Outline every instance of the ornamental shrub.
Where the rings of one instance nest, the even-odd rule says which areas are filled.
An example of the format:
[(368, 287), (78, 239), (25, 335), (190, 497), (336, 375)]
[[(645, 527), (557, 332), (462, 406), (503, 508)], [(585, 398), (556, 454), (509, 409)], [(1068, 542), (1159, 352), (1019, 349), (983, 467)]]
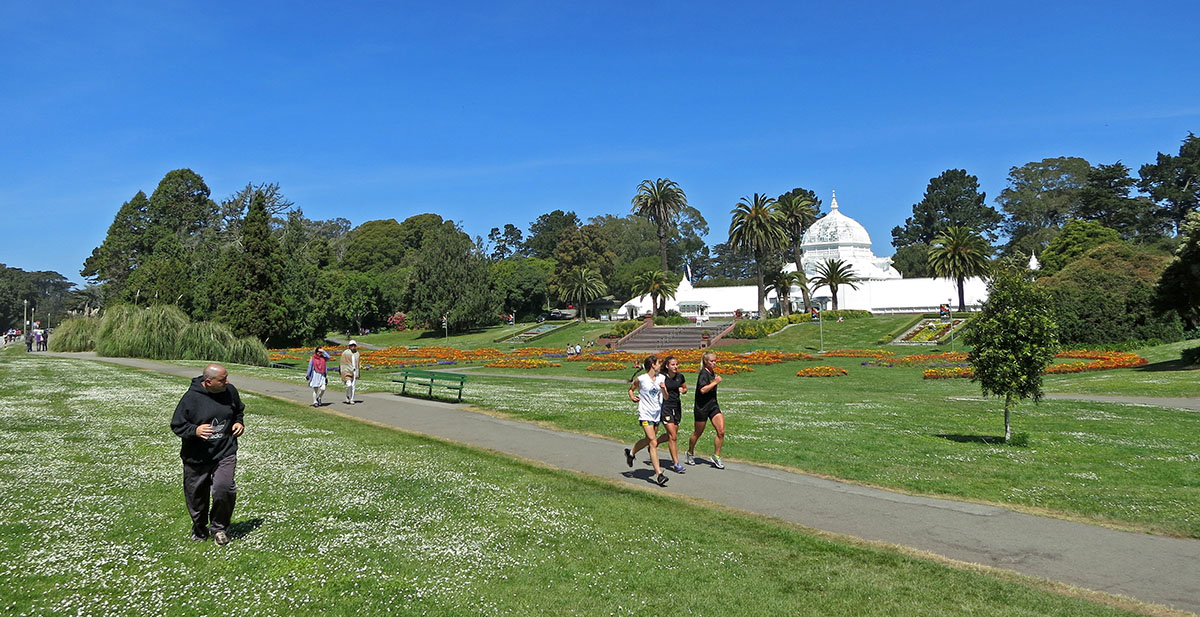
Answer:
[(268, 366), (270, 362), (269, 353), (264, 344), (255, 337), (244, 337), (234, 341), (229, 347), (226, 361), (233, 363), (256, 366)]
[(54, 336), (50, 337), (49, 344), (50, 351), (59, 352), (72, 352), (93, 351), (95, 347), (95, 338), (99, 329), (100, 319), (90, 317), (78, 317), (69, 319), (61, 323), (53, 332)]
[(387, 318), (387, 324), (391, 329), (402, 331), (406, 329), (406, 314), (400, 311), (398, 311)]
[(836, 321), (839, 317), (845, 320), (866, 318), (872, 316), (871, 311), (861, 310), (830, 310), (821, 313), (823, 319)]
[(98, 355), (106, 357), (132, 357), (131, 348), (130, 333), (135, 322), (142, 309), (136, 306), (128, 304), (121, 304), (106, 308), (101, 318), (99, 328), (97, 332), (95, 349)]
[(614, 323), (610, 331), (610, 336), (619, 338), (628, 334), (642, 324), (642, 320), (627, 320)]
[(654, 324), (657, 326), (666, 326), (689, 325), (693, 323), (690, 319), (677, 315), (660, 315), (654, 318)]
[(230, 356), (229, 349), (233, 345), (235, 338), (227, 326), (213, 322), (200, 322), (190, 324), (180, 333), (179, 342), (180, 359), (220, 361)]

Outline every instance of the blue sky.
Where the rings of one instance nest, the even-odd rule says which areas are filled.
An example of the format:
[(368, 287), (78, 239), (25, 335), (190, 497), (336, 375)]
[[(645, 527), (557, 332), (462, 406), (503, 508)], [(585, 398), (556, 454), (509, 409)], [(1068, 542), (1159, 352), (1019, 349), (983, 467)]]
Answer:
[(119, 206), (141, 189), (150, 194), (166, 171), (187, 166), (203, 176), (218, 201), (250, 182), (275, 182), (312, 219), (344, 217), (353, 223), (433, 212), (459, 222), (473, 237), (510, 222), (524, 229), (538, 214), (561, 208), (588, 216), (626, 213), (639, 181), (666, 176), (678, 182), (711, 226), (710, 245), (726, 240), (730, 208), (744, 195), (811, 188), (826, 202), (835, 189), (843, 212), (865, 224), (880, 255), (891, 255), (890, 229), (904, 222), (932, 176), (956, 167), (978, 176), (990, 203), (1005, 185), (1009, 168), (1047, 157), (1077, 155), (1097, 164), (1121, 160), (1134, 169), (1162, 152), (1175, 153), (1188, 131), (1200, 132), (1200, 38), (1194, 33), (1200, 7), (1196, 2), (749, 3), (697, 2), (328, 2), (251, 2), (6, 3), (0, 10), (0, 209), (9, 230), (0, 246), (0, 263), (28, 270), (56, 270), (75, 282), (83, 261), (102, 240)]

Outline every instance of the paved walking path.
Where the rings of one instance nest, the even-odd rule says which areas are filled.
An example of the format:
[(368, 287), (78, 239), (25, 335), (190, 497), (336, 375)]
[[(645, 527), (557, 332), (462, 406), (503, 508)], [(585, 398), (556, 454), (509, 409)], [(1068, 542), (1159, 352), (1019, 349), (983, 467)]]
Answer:
[(1043, 398), (1063, 400), (1077, 400), (1166, 407), (1195, 410), (1200, 412), (1200, 398), (1170, 397), (1155, 397), (1108, 395), (1074, 394), (1068, 393), (1046, 393)]
[[(654, 490), (689, 496), (822, 530), (914, 548), (957, 560), (1011, 570), (1019, 573), (1200, 613), (1200, 540), (1171, 538), (1119, 531), (1086, 524), (1019, 513), (995, 506), (908, 495), (727, 460), (727, 470), (718, 470), (703, 462), (682, 475), (671, 474), (671, 482), (662, 489), (651, 483), (652, 471), (643, 455), (632, 470), (625, 465), (621, 442), (558, 431), (469, 411), (465, 405), (402, 397), (389, 393), (361, 394), (359, 405), (344, 405), (341, 391), (328, 392), (328, 410), (411, 431), (541, 462), (546, 464)], [(306, 404), (312, 400), (308, 386), (235, 375), (230, 378), (241, 389)], [(195, 377), (196, 369), (136, 359), (103, 358), (109, 362), (185, 377)], [(707, 433), (702, 443), (712, 444)]]

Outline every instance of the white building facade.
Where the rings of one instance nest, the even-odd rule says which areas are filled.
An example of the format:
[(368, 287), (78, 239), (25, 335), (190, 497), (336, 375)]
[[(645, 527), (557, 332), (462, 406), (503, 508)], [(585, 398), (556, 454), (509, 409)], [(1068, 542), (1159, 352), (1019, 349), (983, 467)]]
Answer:
[[(870, 235), (860, 223), (842, 213), (834, 193), (829, 213), (816, 221), (803, 236), (801, 265), (810, 281), (815, 276), (817, 266), (829, 259), (837, 259), (848, 265), (857, 279), (856, 289), (844, 284), (838, 288), (838, 307), (847, 310), (865, 310), (875, 313), (907, 313), (934, 312), (943, 304), (949, 304), (957, 311), (958, 291), (954, 280), (931, 278), (902, 278), (891, 264), (891, 259), (874, 256)], [(730, 318), (738, 312), (748, 314), (757, 311), (756, 286), (705, 287), (695, 288), (684, 276), (673, 300), (667, 300), (666, 308), (702, 322), (712, 318)], [(978, 277), (965, 280), (964, 291), (967, 310), (976, 310), (987, 298), (986, 282)], [(625, 315), (640, 315), (650, 312), (650, 297), (633, 298), (621, 308)], [(832, 297), (827, 287), (811, 289), (814, 302), (823, 309), (832, 308)], [(802, 295), (798, 286), (790, 291), (793, 310), (802, 310)], [(771, 293), (767, 298), (768, 307), (778, 306), (777, 294)], [(785, 271), (795, 271), (795, 264), (789, 263), (784, 266)]]

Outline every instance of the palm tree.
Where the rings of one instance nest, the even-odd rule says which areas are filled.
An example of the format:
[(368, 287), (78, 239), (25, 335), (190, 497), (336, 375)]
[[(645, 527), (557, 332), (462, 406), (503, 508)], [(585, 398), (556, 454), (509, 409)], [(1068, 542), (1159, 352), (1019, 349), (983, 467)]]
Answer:
[(812, 310), (811, 297), (807, 285), (807, 279), (801, 263), (802, 254), (801, 243), (804, 234), (811, 225), (816, 221), (818, 202), (809, 195), (793, 192), (781, 196), (778, 208), (783, 220), (797, 273), (804, 279), (800, 283), (806, 313)]
[(656, 225), (660, 251), (660, 266), (662, 271), (668, 271), (667, 256), (667, 235), (681, 209), (687, 206), (686, 195), (676, 182), (662, 177), (654, 181), (644, 180), (640, 183), (632, 200), (632, 212), (649, 220)]
[(648, 270), (638, 274), (634, 279), (634, 292), (641, 297), (649, 295), (652, 301), (651, 317), (656, 317), (660, 309), (665, 307), (666, 300), (674, 298), (678, 288), (678, 282), (668, 272)]
[(839, 259), (828, 259), (816, 266), (816, 276), (810, 280), (814, 290), (824, 286), (829, 288), (833, 299), (833, 311), (838, 310), (838, 288), (842, 285), (846, 285), (854, 289), (858, 289), (856, 283), (860, 280), (854, 274), (852, 267)]
[(965, 297), (964, 286), (966, 278), (983, 275), (987, 271), (989, 258), (993, 249), (982, 237), (970, 229), (963, 226), (951, 226), (942, 231), (933, 241), (928, 256), (928, 262), (937, 277), (955, 280), (958, 289), (959, 311), (965, 312)]
[(598, 272), (584, 266), (579, 266), (568, 271), (561, 285), (562, 292), (569, 298), (579, 301), (579, 310), (583, 316), (583, 320), (586, 324), (587, 317), (586, 310), (587, 302), (600, 297), (608, 290)]
[(743, 197), (731, 212), (732, 218), (729, 234), (729, 243), (735, 246), (747, 250), (753, 254), (755, 261), (759, 319), (766, 320), (765, 301), (765, 289), (762, 265), (767, 254), (782, 247), (786, 241), (787, 235), (773, 198), (756, 193), (751, 198)]
[(777, 293), (780, 312), (780, 316), (789, 316), (791, 306), (790, 297), (790, 287), (796, 283), (795, 273), (785, 272), (782, 270), (777, 270), (767, 277), (766, 282), (767, 283), (766, 292), (768, 294), (773, 291)]

